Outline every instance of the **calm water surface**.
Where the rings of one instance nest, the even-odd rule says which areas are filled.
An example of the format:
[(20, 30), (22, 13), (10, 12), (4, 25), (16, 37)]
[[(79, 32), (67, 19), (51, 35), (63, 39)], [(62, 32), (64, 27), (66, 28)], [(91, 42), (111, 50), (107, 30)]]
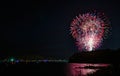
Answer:
[[(84, 63), (69, 63), (67, 66), (67, 72), (66, 76), (86, 76), (91, 75), (97, 72), (98, 71), (102, 70), (104, 71), (107, 70), (105, 69), (110, 70), (107, 68), (112, 66), (109, 64), (98, 64)], [(108, 72), (111, 73), (111, 72), (112, 71)]]
[(100, 64), (84, 63), (18, 63), (14, 64), (1, 64), (0, 69), (0, 73), (3, 74), (1, 73), (6, 74), (13, 75), (13, 71), (14, 73), (18, 73), (20, 75), (24, 75), (22, 74), (26, 75), (41, 76), (120, 76), (120, 75), (118, 75), (120, 72), (119, 66), (117, 65), (116, 67), (116, 64), (112, 65), (113, 64), (106, 64), (98, 63)]

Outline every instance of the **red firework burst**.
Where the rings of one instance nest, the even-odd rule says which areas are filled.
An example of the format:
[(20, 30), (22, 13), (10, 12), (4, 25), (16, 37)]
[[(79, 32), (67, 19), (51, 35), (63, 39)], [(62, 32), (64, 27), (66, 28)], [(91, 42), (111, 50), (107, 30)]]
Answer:
[(87, 13), (83, 14), (81, 16), (81, 14), (74, 19), (73, 20), (71, 24), (71, 27), (70, 28), (73, 38), (75, 38), (77, 42), (77, 45), (80, 50), (85, 49), (88, 51), (91, 51), (97, 48), (98, 48), (98, 47), (102, 41), (106, 32), (107, 32), (108, 22), (108, 21), (104, 15), (103, 14), (93, 13)]

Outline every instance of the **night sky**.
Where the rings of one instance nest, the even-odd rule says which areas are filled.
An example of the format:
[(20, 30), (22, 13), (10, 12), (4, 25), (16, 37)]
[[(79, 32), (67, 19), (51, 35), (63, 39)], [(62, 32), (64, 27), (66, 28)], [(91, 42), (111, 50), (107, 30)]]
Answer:
[(107, 39), (104, 40), (100, 48), (101, 49), (105, 49), (109, 48), (112, 49), (116, 49), (120, 47), (119, 42), (120, 44), (120, 3), (116, 1), (106, 0), (99, 0), (101, 1), (95, 0), (75, 0), (61, 1), (63, 0), (58, 1), (54, 1), (50, 0), (50, 1), (41, 0), (36, 2), (34, 0), (32, 1), (27, 1), (5, 2), (1, 3), (0, 8), (0, 55), (3, 56), (22, 55), (38, 55), (48, 57), (52, 56), (60, 58), (67, 58), (73, 54), (73, 53), (78, 51), (77, 47), (75, 45), (75, 41), (72, 37), (70, 33), (70, 24), (73, 19), (77, 15), (82, 12), (93, 9), (103, 11), (108, 18), (110, 22), (111, 29)]

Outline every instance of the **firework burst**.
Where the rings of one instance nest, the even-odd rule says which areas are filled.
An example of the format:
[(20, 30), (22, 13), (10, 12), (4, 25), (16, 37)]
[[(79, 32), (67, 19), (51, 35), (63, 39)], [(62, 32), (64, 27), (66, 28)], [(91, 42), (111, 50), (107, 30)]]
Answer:
[(74, 19), (73, 20), (71, 24), (70, 31), (71, 29), (71, 33), (74, 39), (75, 37), (76, 41), (77, 44), (78, 48), (78, 49), (82, 50), (84, 49), (88, 51), (90, 51), (94, 50), (100, 46), (100, 44), (102, 41), (106, 32), (107, 32), (108, 22), (108, 21), (104, 15), (105, 14), (91, 13), (84, 13), (86, 14), (81, 14)]

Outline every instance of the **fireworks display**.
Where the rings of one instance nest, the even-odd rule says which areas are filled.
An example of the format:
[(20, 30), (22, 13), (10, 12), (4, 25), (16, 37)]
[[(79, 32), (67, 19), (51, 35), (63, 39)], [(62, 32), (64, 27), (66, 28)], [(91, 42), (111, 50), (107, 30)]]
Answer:
[(108, 21), (106, 17), (102, 12), (102, 14), (98, 13), (84, 13), (86, 14), (81, 14), (74, 19), (73, 20), (71, 24), (70, 31), (71, 29), (71, 33), (73, 37), (74, 38), (75, 38), (77, 45), (79, 50), (84, 50), (82, 49), (89, 51), (95, 50), (95, 49), (99, 47), (108, 29), (107, 26), (108, 28)]

